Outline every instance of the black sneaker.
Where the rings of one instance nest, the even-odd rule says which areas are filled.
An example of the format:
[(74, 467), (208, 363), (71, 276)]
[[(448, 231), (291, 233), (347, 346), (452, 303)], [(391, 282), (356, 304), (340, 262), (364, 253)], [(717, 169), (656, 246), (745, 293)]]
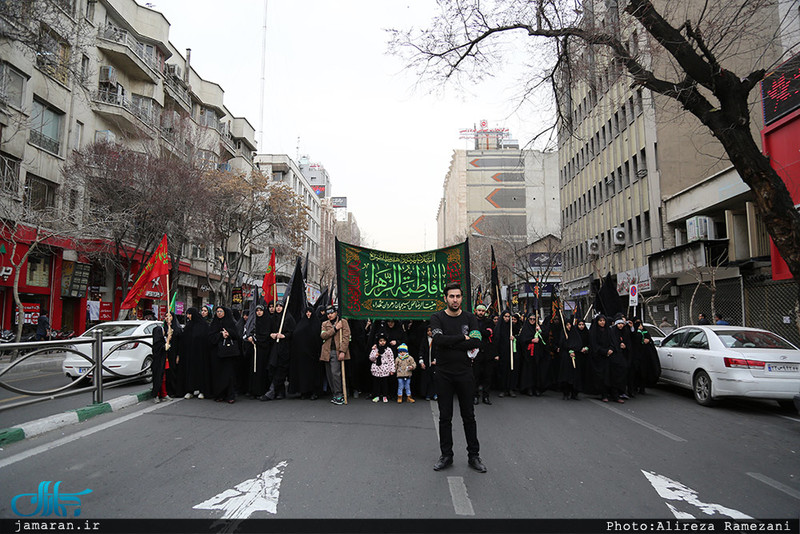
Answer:
[(453, 462), (453, 456), (441, 456), (438, 461), (434, 464), (433, 468), (435, 471), (439, 471), (451, 466), (452, 466)]
[(468, 463), (469, 467), (481, 473), (486, 473), (487, 469), (481, 460), (479, 456), (473, 456), (469, 458)]

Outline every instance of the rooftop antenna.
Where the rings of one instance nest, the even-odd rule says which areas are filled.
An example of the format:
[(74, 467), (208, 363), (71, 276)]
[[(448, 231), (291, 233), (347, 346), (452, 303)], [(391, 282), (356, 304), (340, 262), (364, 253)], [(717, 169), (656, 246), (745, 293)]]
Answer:
[(300, 145), (300, 136), (297, 137), (296, 152), (296, 161), (299, 161)]
[(268, 0), (264, 0), (264, 9), (262, 33), (262, 54), (261, 69), (260, 92), (260, 110), (259, 121), (258, 144), (259, 150), (264, 151), (263, 140), (264, 112), (265, 90), (266, 62), (266, 47), (267, 25), (267, 16)]

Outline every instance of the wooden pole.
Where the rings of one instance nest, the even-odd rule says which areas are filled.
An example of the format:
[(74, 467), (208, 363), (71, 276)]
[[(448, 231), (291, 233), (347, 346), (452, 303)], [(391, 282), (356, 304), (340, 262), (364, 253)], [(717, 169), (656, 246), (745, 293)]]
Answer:
[[(344, 401), (345, 405), (348, 404), (347, 388), (346, 383), (345, 361), (343, 359), (341, 362), (341, 368), (342, 382)], [(341, 329), (339, 331), (339, 346), (337, 347), (339, 351), (344, 352), (342, 349), (343, 337), (343, 333)], [(339, 320), (342, 321), (341, 317)]]
[(513, 371), (514, 369), (514, 361), (513, 356), (514, 352), (513, 347), (513, 343), (514, 339), (513, 334), (513, 319), (514, 318), (510, 317), (509, 322), (509, 330), (510, 334), (509, 338), (510, 354), (510, 370)]
[[(286, 304), (285, 302), (284, 309), (282, 314), (281, 321), (279, 327), (278, 334), (282, 334), (282, 328), (284, 324), (285, 316), (288, 310), (288, 305), (291, 295), (290, 291), (287, 295)], [(276, 338), (276, 343), (279, 343), (280, 339), (281, 338)]]

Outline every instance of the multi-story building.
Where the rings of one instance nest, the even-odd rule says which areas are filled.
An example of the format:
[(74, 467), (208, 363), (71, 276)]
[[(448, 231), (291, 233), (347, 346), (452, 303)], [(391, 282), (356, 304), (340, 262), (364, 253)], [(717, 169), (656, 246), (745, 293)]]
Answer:
[[(728, 316), (741, 325), (744, 321), (741, 264), (765, 256), (765, 230), (753, 212), (752, 193), (732, 168), (720, 145), (703, 125), (673, 101), (653, 95), (646, 89), (632, 87), (620, 64), (594, 50), (576, 45), (572, 52), (572, 68), (559, 70), (557, 86), (565, 117), (559, 126), (559, 178), (561, 191), (564, 261), (564, 296), (592, 304), (591, 282), (610, 272), (616, 277), (617, 290), (626, 307), (629, 283), (637, 282), (639, 295), (649, 302), (648, 319), (685, 323), (692, 320), (687, 310), (699, 277), (709, 283), (709, 268), (715, 256), (714, 277), (731, 288), (720, 293), (732, 304)], [(585, 16), (593, 19), (587, 24), (614, 30), (633, 54), (651, 68), (658, 68), (648, 44), (645, 30), (623, 13), (616, 0), (586, 1)], [(767, 36), (758, 36), (754, 30), (732, 59), (733, 68), (770, 65), (781, 52)], [(785, 1), (777, 7), (759, 11), (754, 28), (779, 28)], [(750, 113), (756, 138), (761, 124), (761, 113)], [(703, 231), (697, 233), (698, 215), (710, 216), (702, 221)], [(709, 314), (707, 297), (702, 307), (694, 309)]]
[(499, 129), (485, 129), (475, 132), (475, 148), (471, 150), (454, 150), (449, 169), (444, 179), (443, 192), (437, 215), (437, 247), (448, 246), (471, 236), (508, 239), (523, 246), (549, 235), (560, 236), (559, 197), (557, 174), (557, 154), (532, 150), (520, 150), (516, 141), (507, 140), (497, 133)]
[[(61, 172), (73, 153), (96, 141), (113, 141), (141, 153), (160, 154), (169, 153), (211, 168), (248, 172), (253, 168), (254, 130), (245, 118), (233, 116), (225, 105), (221, 86), (203, 79), (191, 66), (189, 49), (183, 57), (169, 41), (169, 23), (161, 13), (130, 0), (66, 0), (58, 2), (33, 2), (19, 13), (0, 13), (0, 24), (23, 24), (40, 37), (34, 45), (6, 37), (0, 48), (0, 125), (3, 192), (4, 201), (26, 202), (55, 210), (82, 212), (90, 196)], [(65, 242), (55, 244), (52, 255), (36, 255), (24, 264), (20, 288), (24, 303), (49, 311), (53, 327), (83, 331), (86, 325), (87, 301), (110, 303), (109, 314), (116, 317), (122, 297), (120, 282), (114, 274), (91, 262)], [(209, 294), (203, 282), (210, 253), (203, 244), (187, 246), (180, 268), (179, 301), (185, 306), (197, 305)], [(0, 321), (5, 329), (14, 321), (10, 277), (0, 277)], [(83, 272), (85, 276), (71, 278), (72, 286), (64, 280), (63, 272)], [(26, 2), (8, 3), (8, 7), (23, 6)], [(8, 241), (0, 249), (9, 251)], [(1, 258), (5, 267), (9, 258)]]
[[(320, 275), (321, 242), (323, 209), (319, 197), (303, 174), (298, 164), (287, 155), (283, 154), (256, 154), (255, 159), (255, 166), (265, 175), (270, 177), (272, 181), (285, 183), (301, 198), (308, 209), (308, 226), (302, 250), (303, 256), (308, 255), (308, 263), (307, 282), (319, 290), (318, 282)], [(285, 276), (287, 280), (294, 266), (294, 258), (279, 259), (277, 267), (279, 275)]]

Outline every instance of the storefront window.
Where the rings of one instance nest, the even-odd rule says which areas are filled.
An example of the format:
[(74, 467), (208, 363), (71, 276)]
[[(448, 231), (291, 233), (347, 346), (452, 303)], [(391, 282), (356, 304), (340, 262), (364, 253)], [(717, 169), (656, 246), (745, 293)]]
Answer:
[(45, 287), (49, 287), (50, 271), (50, 257), (40, 257), (32, 256), (28, 258), (28, 265), (26, 281), (27, 286)]

